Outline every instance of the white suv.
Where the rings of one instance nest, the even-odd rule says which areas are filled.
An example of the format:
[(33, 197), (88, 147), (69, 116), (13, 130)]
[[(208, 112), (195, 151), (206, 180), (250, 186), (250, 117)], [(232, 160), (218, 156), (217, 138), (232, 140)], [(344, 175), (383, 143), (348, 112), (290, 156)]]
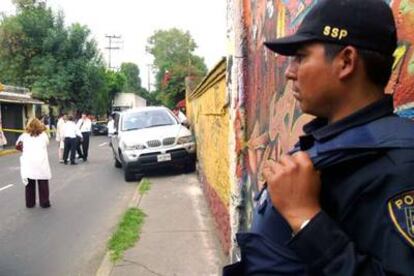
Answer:
[(178, 166), (185, 169), (186, 172), (195, 171), (195, 144), (193, 136), (189, 129), (179, 122), (178, 118), (167, 107), (152, 107), (132, 108), (115, 115), (115, 132), (111, 139), (111, 141), (115, 162), (115, 167), (124, 168), (124, 177), (126, 181), (131, 181), (135, 179), (137, 174), (141, 174), (145, 171), (167, 166)]

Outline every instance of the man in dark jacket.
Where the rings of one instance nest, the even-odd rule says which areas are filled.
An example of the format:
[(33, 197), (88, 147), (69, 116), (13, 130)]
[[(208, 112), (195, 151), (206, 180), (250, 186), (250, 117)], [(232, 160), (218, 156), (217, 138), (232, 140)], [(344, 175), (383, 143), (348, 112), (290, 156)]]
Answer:
[(293, 57), (286, 72), (286, 78), (293, 82), (293, 93), (303, 112), (314, 115), (318, 117), (304, 127), (304, 134), (289, 155), (283, 155), (277, 161), (269, 160), (264, 165), (263, 174), (267, 184), (258, 196), (251, 232), (238, 234), (237, 238), (241, 251), (241, 262), (225, 268), (223, 275), (414, 275), (414, 181), (412, 176), (414, 169), (414, 122), (393, 115), (393, 97), (385, 96), (384, 89), (390, 77), (397, 40), (395, 24), (391, 9), (381, 0), (321, 0), (310, 11), (295, 34), (264, 43), (269, 49), (279, 54)]

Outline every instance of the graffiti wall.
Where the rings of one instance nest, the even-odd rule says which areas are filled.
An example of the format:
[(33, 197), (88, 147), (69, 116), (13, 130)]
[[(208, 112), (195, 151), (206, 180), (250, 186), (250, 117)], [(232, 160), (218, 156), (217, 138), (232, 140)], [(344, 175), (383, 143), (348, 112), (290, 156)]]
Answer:
[[(303, 18), (312, 6), (316, 4), (318, 0), (245, 0), (238, 2), (243, 12), (242, 23), (245, 34), (242, 46), (243, 50), (244, 66), (238, 69), (243, 71), (244, 102), (245, 124), (245, 145), (238, 166), (248, 171), (240, 176), (244, 185), (243, 214), (247, 219), (243, 220), (244, 225), (240, 225), (241, 230), (250, 224), (250, 218), (253, 194), (264, 184), (261, 178), (261, 168), (263, 161), (269, 158), (277, 158), (280, 154), (289, 150), (295, 142), (301, 131), (303, 125), (310, 120), (310, 116), (302, 114), (291, 92), (290, 83), (285, 81), (284, 73), (288, 62), (286, 57), (278, 56), (264, 48), (263, 41), (291, 34), (296, 30)], [(395, 0), (387, 2), (392, 6), (397, 22), (399, 34), (399, 46), (395, 53), (394, 71), (390, 82), (387, 88), (387, 93), (394, 93), (395, 97), (396, 112), (403, 116), (414, 117), (414, 53), (412, 45), (414, 41), (414, 0)]]
[(396, 59), (394, 65), (394, 72), (391, 81), (387, 90), (394, 94), (394, 103), (398, 114), (405, 117), (414, 118), (414, 50), (413, 46), (414, 42), (414, 0), (396, 0), (392, 1), (389, 1), (394, 13), (397, 22), (399, 42), (399, 46), (395, 54)]

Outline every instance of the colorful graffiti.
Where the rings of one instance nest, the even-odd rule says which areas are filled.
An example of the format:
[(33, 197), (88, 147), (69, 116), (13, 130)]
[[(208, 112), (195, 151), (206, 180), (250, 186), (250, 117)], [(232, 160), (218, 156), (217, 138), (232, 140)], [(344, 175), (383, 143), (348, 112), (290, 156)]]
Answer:
[(414, 29), (411, 27), (414, 26), (414, 0), (395, 0), (390, 3), (397, 21), (398, 34), (400, 47), (395, 54), (398, 59), (399, 57), (399, 63), (395, 65), (393, 77), (388, 87), (393, 94), (394, 92), (394, 101), (397, 113), (403, 116), (407, 116), (413, 119), (414, 107), (414, 94), (413, 90), (414, 84), (414, 50), (412, 46), (414, 43)]
[[(247, 172), (238, 174), (242, 179), (244, 193), (243, 206), (245, 219), (241, 229), (246, 228), (250, 222), (251, 209), (253, 205), (253, 197), (263, 184), (261, 176), (261, 168), (263, 161), (269, 158), (277, 159), (280, 154), (289, 150), (301, 133), (303, 125), (310, 120), (310, 116), (302, 114), (291, 92), (290, 83), (285, 80), (284, 73), (289, 60), (285, 57), (275, 55), (263, 47), (263, 41), (287, 35), (295, 32), (301, 21), (312, 6), (316, 4), (318, 0), (244, 0), (243, 5), (244, 9), (243, 24), (247, 35), (245, 39), (246, 61), (243, 71), (245, 89), (244, 94), (246, 121), (245, 135), (246, 139), (239, 164), (240, 168), (246, 168)], [(401, 115), (409, 116), (414, 115), (414, 94), (412, 90), (414, 86), (414, 58), (412, 45), (414, 41), (414, 0), (396, 0), (388, 2), (393, 9), (397, 23), (399, 38), (399, 46), (395, 53), (394, 71), (390, 82), (387, 88), (387, 93), (394, 93), (396, 112)]]

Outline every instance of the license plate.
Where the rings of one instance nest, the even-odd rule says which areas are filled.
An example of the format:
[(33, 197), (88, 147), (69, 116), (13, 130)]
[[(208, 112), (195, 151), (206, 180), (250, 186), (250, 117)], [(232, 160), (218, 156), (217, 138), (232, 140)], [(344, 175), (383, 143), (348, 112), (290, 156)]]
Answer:
[(159, 162), (170, 161), (171, 159), (171, 154), (167, 153), (168, 154), (163, 154), (157, 155), (157, 161)]

